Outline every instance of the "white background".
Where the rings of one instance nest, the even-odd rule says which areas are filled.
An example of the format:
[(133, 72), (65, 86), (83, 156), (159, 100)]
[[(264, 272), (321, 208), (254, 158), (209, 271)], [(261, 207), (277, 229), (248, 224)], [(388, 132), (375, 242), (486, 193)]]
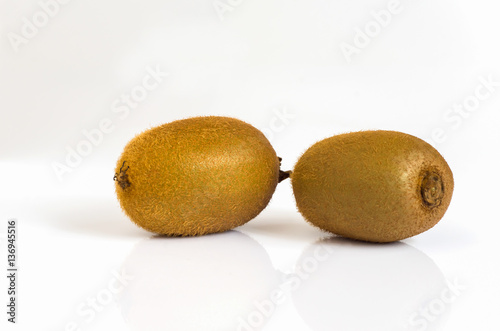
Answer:
[[(500, 55), (498, 5), (490, 0), (465, 1), (299, 0), (294, 1), (236, 0), (157, 1), (75, 0), (54, 6), (54, 2), (0, 0), (0, 178), (1, 260), (6, 261), (6, 221), (12, 217), (19, 221), (18, 325), (6, 323), (7, 279), (0, 281), (1, 324), (11, 330), (71, 330), (75, 324), (81, 330), (239, 330), (245, 330), (244, 321), (264, 330), (500, 330), (500, 268), (498, 231), (500, 116)], [(296, 210), (289, 180), (280, 184), (268, 208), (247, 224), (228, 233), (188, 239), (156, 238), (132, 224), (121, 211), (114, 195), (113, 168), (125, 144), (135, 135), (152, 126), (195, 115), (221, 115), (237, 117), (264, 131), (283, 160), (283, 169), (291, 169), (300, 155), (314, 142), (338, 133), (367, 129), (390, 129), (413, 134), (433, 144), (446, 158), (454, 172), (456, 187), (450, 209), (439, 224), (424, 234), (391, 245), (371, 245), (334, 238), (307, 224)], [(167, 73), (142, 98), (140, 85), (152, 69)], [(122, 95), (137, 93), (133, 108), (121, 102)], [(68, 155), (79, 148), (87, 154), (67, 164)], [(109, 123), (107, 132), (95, 133), (103, 121)], [(134, 279), (116, 282), (117, 272)], [(83, 132), (95, 132), (93, 145)], [(346, 44), (357, 52), (345, 55)], [(68, 165), (62, 174), (53, 168)], [(461, 112), (452, 107), (466, 104)]]

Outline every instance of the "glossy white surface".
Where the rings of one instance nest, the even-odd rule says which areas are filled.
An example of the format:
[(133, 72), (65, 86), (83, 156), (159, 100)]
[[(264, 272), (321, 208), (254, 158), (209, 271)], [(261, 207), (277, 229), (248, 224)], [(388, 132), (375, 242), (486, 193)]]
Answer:
[[(349, 60), (343, 55), (341, 45), (355, 42), (357, 28), (374, 27), (375, 15), (395, 4), (390, 1), (141, 1), (72, 1), (53, 9), (53, 16), (15, 48), (11, 36), (30, 32), (25, 20), (42, 19), (39, 1), (0, 1), (0, 212), (1, 266), (6, 273), (6, 220), (17, 218), (19, 235), (18, 324), (11, 326), (2, 310), (1, 330), (290, 330), (294, 331), (499, 330), (500, 290), (499, 195), (500, 143), (500, 57), (498, 5), (491, 1), (400, 1), (398, 13)], [(196, 238), (159, 238), (134, 226), (119, 209), (112, 179), (116, 161), (127, 141), (148, 127), (186, 117), (211, 114), (238, 117), (264, 131), (283, 160), (283, 169), (291, 169), (302, 152), (316, 141), (343, 132), (370, 129), (391, 129), (409, 133), (433, 143), (448, 161), (454, 173), (456, 187), (451, 205), (443, 220), (431, 230), (398, 243), (383, 245), (367, 244), (333, 237), (307, 224), (296, 210), (289, 180), (280, 184), (269, 206), (257, 218), (230, 232)], [(0, 303), (7, 300), (7, 277), (0, 277)], [(213, 4), (232, 3), (222, 20)], [(58, 175), (54, 164), (64, 164), (71, 169)], [(134, 92), (137, 100), (126, 101)], [(73, 155), (78, 148), (86, 155)]]

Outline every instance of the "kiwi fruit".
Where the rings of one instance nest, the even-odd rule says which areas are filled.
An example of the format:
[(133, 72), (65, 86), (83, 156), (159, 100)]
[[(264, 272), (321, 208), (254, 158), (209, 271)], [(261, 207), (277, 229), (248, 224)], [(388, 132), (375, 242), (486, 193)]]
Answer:
[(288, 174), (280, 171), (280, 159), (271, 145), (262, 132), (250, 125), (238, 119), (215, 116), (204, 116), (179, 120), (152, 128), (138, 135), (127, 144), (117, 163), (114, 179), (117, 197), (124, 212), (137, 225), (151, 232), (173, 236), (194, 236), (225, 231), (241, 225), (255, 217), (266, 207), (280, 179), (286, 178)]
[(309, 148), (298, 160), (291, 175), (292, 186), (298, 210), (308, 222), (322, 229), (344, 237), (371, 242), (391, 242), (401, 240), (421, 233), (433, 227), (444, 215), (450, 203), (454, 187), (453, 175), (447, 163), (437, 150), (421, 139), (401, 132), (379, 130), (348, 133), (331, 137), (318, 142)]

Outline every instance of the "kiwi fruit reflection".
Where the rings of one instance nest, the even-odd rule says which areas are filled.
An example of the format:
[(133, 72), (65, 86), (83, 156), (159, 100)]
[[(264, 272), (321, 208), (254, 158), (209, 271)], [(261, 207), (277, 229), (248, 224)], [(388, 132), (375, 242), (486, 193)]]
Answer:
[[(183, 237), (171, 238), (156, 236), (143, 240), (136, 245), (123, 264), (123, 271), (134, 278), (125, 289), (117, 295), (117, 301), (123, 316), (132, 330), (174, 330), (178, 331), (191, 330), (235, 330), (247, 321), (250, 314), (255, 311), (254, 302), (259, 302), (268, 297), (269, 293), (279, 285), (279, 274), (274, 268), (266, 251), (259, 243), (248, 236), (233, 230), (224, 233), (195, 237)], [(254, 330), (258, 330), (266, 324), (262, 321)]]
[(430, 305), (441, 297), (447, 286), (444, 276), (436, 264), (427, 256), (416, 248), (401, 242), (380, 245), (355, 241), (337, 237), (322, 240), (307, 247), (297, 262), (297, 274), (307, 275), (292, 293), (293, 302), (299, 314), (310, 328), (315, 331), (326, 330), (340, 330), (344, 331), (357, 330), (383, 331), (420, 330), (439, 330), (447, 318), (450, 307), (446, 306), (444, 311), (437, 314)]

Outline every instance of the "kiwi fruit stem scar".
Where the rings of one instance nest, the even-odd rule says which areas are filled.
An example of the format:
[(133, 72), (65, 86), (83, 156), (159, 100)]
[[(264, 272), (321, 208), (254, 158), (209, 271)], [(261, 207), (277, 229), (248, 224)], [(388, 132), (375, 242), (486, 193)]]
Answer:
[(131, 184), (126, 173), (129, 168), (129, 166), (128, 165), (126, 169), (123, 169), (125, 165), (126, 161), (124, 161), (119, 171), (119, 173), (115, 173), (115, 175), (113, 178), (114, 181), (117, 181), (118, 185), (123, 189), (129, 188)]
[(431, 209), (440, 205), (444, 196), (444, 187), (441, 175), (434, 171), (427, 171), (423, 173), (420, 187), (422, 199), (424, 204)]

